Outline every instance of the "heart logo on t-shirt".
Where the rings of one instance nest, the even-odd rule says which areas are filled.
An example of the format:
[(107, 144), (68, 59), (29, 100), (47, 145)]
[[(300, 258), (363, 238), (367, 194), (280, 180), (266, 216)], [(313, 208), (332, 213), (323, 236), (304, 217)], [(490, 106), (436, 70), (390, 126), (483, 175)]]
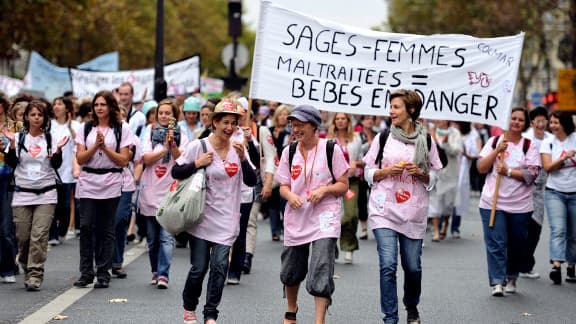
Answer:
[(167, 172), (167, 168), (164, 166), (157, 166), (154, 171), (155, 173), (158, 178), (162, 178)]
[(302, 166), (300, 165), (293, 165), (291, 169), (291, 178), (294, 180), (296, 180), (300, 175), (302, 171)]
[(39, 155), (41, 151), (41, 147), (37, 145), (33, 146), (28, 149), (30, 155), (34, 158), (35, 158)]
[(410, 192), (403, 189), (400, 189), (396, 191), (395, 195), (397, 203), (403, 203), (410, 199), (411, 197), (411, 196)]
[(268, 135), (267, 138), (268, 143), (272, 145), (274, 145), (273, 139), (271, 135)]
[(233, 177), (238, 171), (238, 165), (237, 163), (225, 162), (224, 165), (225, 170), (229, 177)]
[(275, 156), (274, 159), (274, 163), (277, 168), (279, 165), (280, 160), (279, 160), (278, 156)]

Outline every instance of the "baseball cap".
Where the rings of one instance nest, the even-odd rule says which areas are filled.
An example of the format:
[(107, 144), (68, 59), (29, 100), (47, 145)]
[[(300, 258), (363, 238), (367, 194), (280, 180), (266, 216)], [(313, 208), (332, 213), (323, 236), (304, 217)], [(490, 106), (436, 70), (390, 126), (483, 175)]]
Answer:
[(316, 126), (320, 126), (321, 122), (321, 118), (320, 111), (312, 106), (308, 105), (299, 105), (293, 109), (291, 113), (288, 117), (288, 120), (296, 119), (302, 122), (310, 122)]

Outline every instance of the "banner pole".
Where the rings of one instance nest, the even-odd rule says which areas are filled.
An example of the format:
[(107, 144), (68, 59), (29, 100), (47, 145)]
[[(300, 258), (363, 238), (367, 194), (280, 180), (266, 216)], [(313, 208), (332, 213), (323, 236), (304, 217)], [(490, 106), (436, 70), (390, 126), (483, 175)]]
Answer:
[[(501, 179), (502, 175), (498, 174), (497, 176), (495, 188), (493, 196), (493, 199), (491, 211), (489, 222), (489, 228), (493, 228), (495, 219), (496, 207), (498, 199), (500, 183), (501, 183)], [(500, 152), (497, 159), (501, 162), (504, 157), (504, 152)], [(509, 135), (508, 131), (505, 131), (504, 136), (504, 140), (508, 140)]]

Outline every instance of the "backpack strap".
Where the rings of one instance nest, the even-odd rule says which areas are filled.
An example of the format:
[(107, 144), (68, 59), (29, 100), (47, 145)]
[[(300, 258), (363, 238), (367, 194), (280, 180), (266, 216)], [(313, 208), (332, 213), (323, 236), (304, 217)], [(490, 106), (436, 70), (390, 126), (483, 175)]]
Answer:
[(47, 150), (47, 154), (49, 158), (52, 156), (52, 137), (50, 132), (48, 131), (44, 133), (44, 135), (46, 140)]
[(24, 147), (25, 139), (25, 132), (21, 131), (23, 132), (19, 132), (18, 145), (17, 150), (18, 154), (17, 155), (18, 159), (19, 159), (21, 155), (21, 151), (23, 150), (27, 152), (29, 151)]
[(336, 183), (336, 179), (333, 172), (332, 165), (333, 159), (334, 147), (336, 143), (334, 140), (331, 139), (327, 141), (326, 148), (327, 162), (332, 178), (332, 184)]
[(93, 127), (92, 121), (86, 121), (84, 124), (84, 137), (85, 147), (87, 148), (86, 142), (87, 140), (88, 135)]
[(200, 139), (200, 142), (202, 147), (203, 153), (206, 153), (207, 151), (207, 147), (204, 139)]
[(290, 143), (289, 148), (289, 164), (290, 170), (291, 172), (291, 168), (294, 156), (296, 151), (297, 145), (298, 144), (297, 141), (294, 141)]
[(501, 135), (499, 135), (495, 137), (492, 143), (492, 148), (493, 150), (496, 149), (498, 141), (499, 141)]
[(531, 140), (527, 138), (523, 138), (523, 151), (524, 155), (526, 155), (528, 150), (529, 150), (529, 148), (531, 144)]
[(384, 147), (388, 138), (390, 133), (390, 129), (385, 129), (379, 133), (379, 150), (375, 160), (375, 164), (378, 164), (379, 168), (382, 168), (382, 163)]
[(120, 151), (120, 145), (122, 134), (122, 123), (118, 123), (114, 128), (114, 133), (116, 141), (116, 152), (119, 153)]

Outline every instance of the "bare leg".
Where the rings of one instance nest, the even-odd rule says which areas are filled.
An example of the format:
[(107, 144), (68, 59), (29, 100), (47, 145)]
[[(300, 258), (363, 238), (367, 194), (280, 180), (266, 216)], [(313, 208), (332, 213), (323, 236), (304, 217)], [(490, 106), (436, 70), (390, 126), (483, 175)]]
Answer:
[(315, 303), (315, 324), (324, 324), (325, 322), (325, 317), (327, 309), (329, 303), (329, 299), (328, 298), (320, 297), (314, 297)]
[[(297, 304), (298, 293), (299, 289), (299, 285), (296, 285), (292, 286), (285, 286), (287, 301), (288, 305), (287, 306), (287, 312), (293, 312), (293, 313), (297, 312), (298, 307)], [(297, 322), (293, 321), (284, 320), (283, 324), (292, 324)]]
[(433, 233), (432, 241), (437, 242), (440, 240), (439, 227), (439, 218), (437, 217), (433, 217), (435, 218), (431, 218), (432, 223), (433, 227), (434, 235)]

